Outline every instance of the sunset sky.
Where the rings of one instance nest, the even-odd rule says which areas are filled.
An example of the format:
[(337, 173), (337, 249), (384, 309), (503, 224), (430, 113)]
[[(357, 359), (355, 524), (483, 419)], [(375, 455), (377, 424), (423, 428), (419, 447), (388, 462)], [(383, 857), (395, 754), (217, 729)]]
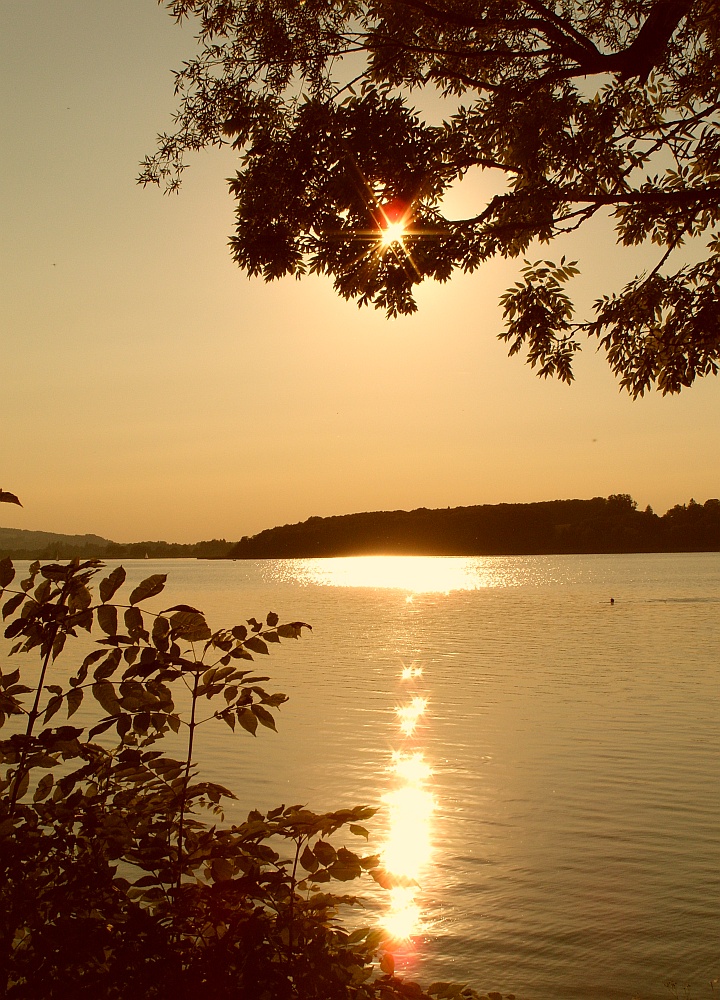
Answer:
[[(20, 495), (24, 509), (3, 505), (0, 525), (72, 533), (95, 533), (118, 540), (236, 538), (278, 524), (353, 511), (531, 501), (627, 493), (661, 513), (674, 503), (720, 496), (720, 380), (708, 378), (677, 397), (648, 396), (636, 401), (621, 393), (603, 358), (590, 344), (577, 363), (574, 386), (541, 380), (495, 338), (502, 326), (497, 298), (515, 278), (521, 262), (495, 261), (475, 274), (420, 288), (418, 315), (393, 321), (338, 298), (325, 278), (286, 279), (270, 285), (244, 276), (230, 260), (227, 244), (234, 220), (225, 179), (233, 173), (234, 153), (214, 150), (193, 158), (178, 197), (136, 185), (139, 161), (154, 149), (156, 132), (170, 129), (174, 105), (172, 72), (193, 50), (192, 30), (179, 28), (153, 0), (27, 0), (0, 5), (2, 195), (0, 285), (2, 435), (0, 439), (0, 487)], [(569, 254), (581, 260), (575, 295), (585, 302), (620, 285), (653, 257), (616, 248), (605, 224), (566, 245), (530, 253), (531, 258)], [(489, 196), (483, 178), (469, 178), (452, 197), (454, 215), (477, 214)]]

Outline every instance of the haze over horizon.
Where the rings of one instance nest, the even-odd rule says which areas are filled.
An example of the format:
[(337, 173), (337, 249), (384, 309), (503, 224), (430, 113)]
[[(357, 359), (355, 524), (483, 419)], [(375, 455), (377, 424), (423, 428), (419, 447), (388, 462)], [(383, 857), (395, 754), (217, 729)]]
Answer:
[[(210, 151), (191, 160), (178, 198), (136, 186), (139, 161), (154, 148), (156, 132), (170, 129), (174, 102), (171, 73), (193, 50), (192, 36), (151, 0), (126, 0), (121, 6), (95, 0), (30, 0), (0, 9), (3, 105), (0, 133), (4, 154), (0, 311), (3, 333), (3, 431), (0, 449), (0, 487), (18, 494), (24, 506), (2, 505), (3, 526), (76, 534), (93, 533), (121, 542), (161, 538), (181, 542), (220, 537), (235, 539), (281, 524), (351, 512), (526, 502), (627, 493), (662, 514), (673, 504), (719, 496), (720, 381), (709, 377), (674, 398), (652, 395), (634, 401), (620, 391), (603, 358), (587, 347), (578, 361), (573, 386), (542, 380), (495, 338), (502, 326), (497, 298), (516, 278), (521, 261), (493, 261), (475, 274), (420, 287), (418, 315), (392, 321), (339, 299), (326, 279), (248, 280), (231, 261), (227, 247), (234, 211), (225, 180), (235, 169), (232, 151)], [(580, 262), (585, 300), (622, 283), (654, 257), (618, 248), (602, 224), (566, 246)], [(469, 178), (454, 195), (459, 212), (483, 202), (483, 178)], [(530, 252), (529, 257), (560, 257), (564, 244)]]

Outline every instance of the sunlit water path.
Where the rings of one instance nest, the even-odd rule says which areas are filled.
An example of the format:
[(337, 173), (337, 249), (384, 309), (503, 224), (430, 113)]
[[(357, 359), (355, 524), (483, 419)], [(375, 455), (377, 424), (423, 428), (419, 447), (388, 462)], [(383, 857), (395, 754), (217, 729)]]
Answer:
[(694, 999), (712, 995), (709, 984), (720, 972), (720, 554), (482, 558), (379, 558), (250, 562), (149, 561), (127, 565), (133, 580), (153, 572), (169, 572), (165, 604), (183, 600), (204, 609), (213, 628), (272, 611), (313, 624), (312, 636), (276, 647), (263, 666), (273, 679), (267, 686), (291, 696), (279, 713), (278, 734), (234, 735), (223, 727), (205, 727), (198, 753), (208, 776), (238, 790), (238, 813), (298, 801), (318, 809), (365, 803), (379, 806), (369, 845), (405, 885), (370, 899), (368, 917), (409, 941), (397, 946), (398, 971), (424, 981), (455, 979), (536, 999), (669, 998), (665, 980), (692, 984)]

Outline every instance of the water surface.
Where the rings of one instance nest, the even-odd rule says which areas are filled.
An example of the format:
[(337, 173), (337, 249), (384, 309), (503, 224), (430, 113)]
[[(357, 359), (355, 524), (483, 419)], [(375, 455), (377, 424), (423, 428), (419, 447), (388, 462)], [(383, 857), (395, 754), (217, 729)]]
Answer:
[[(373, 558), (238, 562), (152, 561), (127, 565), (130, 579), (168, 571), (164, 606), (181, 600), (203, 608), (213, 629), (276, 611), (282, 619), (311, 622), (313, 634), (275, 648), (261, 666), (273, 679), (265, 686), (291, 696), (279, 713), (278, 734), (234, 735), (224, 726), (204, 727), (197, 750), (207, 775), (238, 791), (237, 819), (250, 808), (301, 802), (319, 810), (363, 803), (379, 806), (370, 844), (412, 864), (419, 885), (399, 907), (398, 922), (417, 920), (414, 940), (398, 952), (399, 970), (422, 980), (453, 979), (534, 999), (667, 998), (666, 980), (692, 984), (694, 998), (711, 996), (709, 982), (720, 975), (720, 553), (484, 558)], [(390, 921), (388, 894), (370, 894), (368, 919)]]

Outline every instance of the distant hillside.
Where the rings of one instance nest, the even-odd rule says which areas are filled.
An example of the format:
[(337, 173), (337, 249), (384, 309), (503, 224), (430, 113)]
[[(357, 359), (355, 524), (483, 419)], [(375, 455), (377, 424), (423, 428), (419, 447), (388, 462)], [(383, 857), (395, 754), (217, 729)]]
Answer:
[(79, 535), (70, 535), (41, 531), (34, 531), (10, 528), (0, 528), (0, 553), (5, 554), (12, 552), (26, 552), (31, 554), (48, 551), (59, 546), (72, 549), (79, 554), (84, 552), (115, 544), (109, 540), (93, 534)]
[(678, 551), (720, 551), (720, 500), (714, 499), (701, 504), (677, 505), (660, 518), (649, 508), (640, 512), (631, 496), (623, 494), (604, 498), (561, 500), (527, 504), (505, 504), (436, 509), (421, 508), (411, 511), (383, 511), (328, 517), (312, 517), (304, 522), (272, 528), (242, 539), (228, 553), (231, 558), (290, 558), (377, 554), (488, 555)]
[(171, 543), (163, 541), (144, 541), (127, 544), (118, 543), (93, 534), (81, 535), (68, 535), (49, 532), (6, 528), (0, 528), (0, 558), (8, 556), (17, 559), (69, 559), (74, 557), (111, 559), (151, 558), (216, 558), (226, 556), (233, 544), (223, 539), (206, 541), (191, 544)]
[(325, 517), (312, 517), (303, 522), (268, 529), (234, 544), (219, 538), (190, 544), (150, 541), (121, 544), (94, 534), (72, 535), (0, 527), (0, 558), (39, 559), (99, 558), (106, 559), (167, 558), (288, 558), (380, 554), (481, 555), (678, 551), (720, 551), (720, 499), (677, 505), (660, 517), (649, 508), (641, 512), (632, 497), (622, 494), (604, 498), (560, 500), (528, 504), (504, 504), (435, 509), (380, 511)]

